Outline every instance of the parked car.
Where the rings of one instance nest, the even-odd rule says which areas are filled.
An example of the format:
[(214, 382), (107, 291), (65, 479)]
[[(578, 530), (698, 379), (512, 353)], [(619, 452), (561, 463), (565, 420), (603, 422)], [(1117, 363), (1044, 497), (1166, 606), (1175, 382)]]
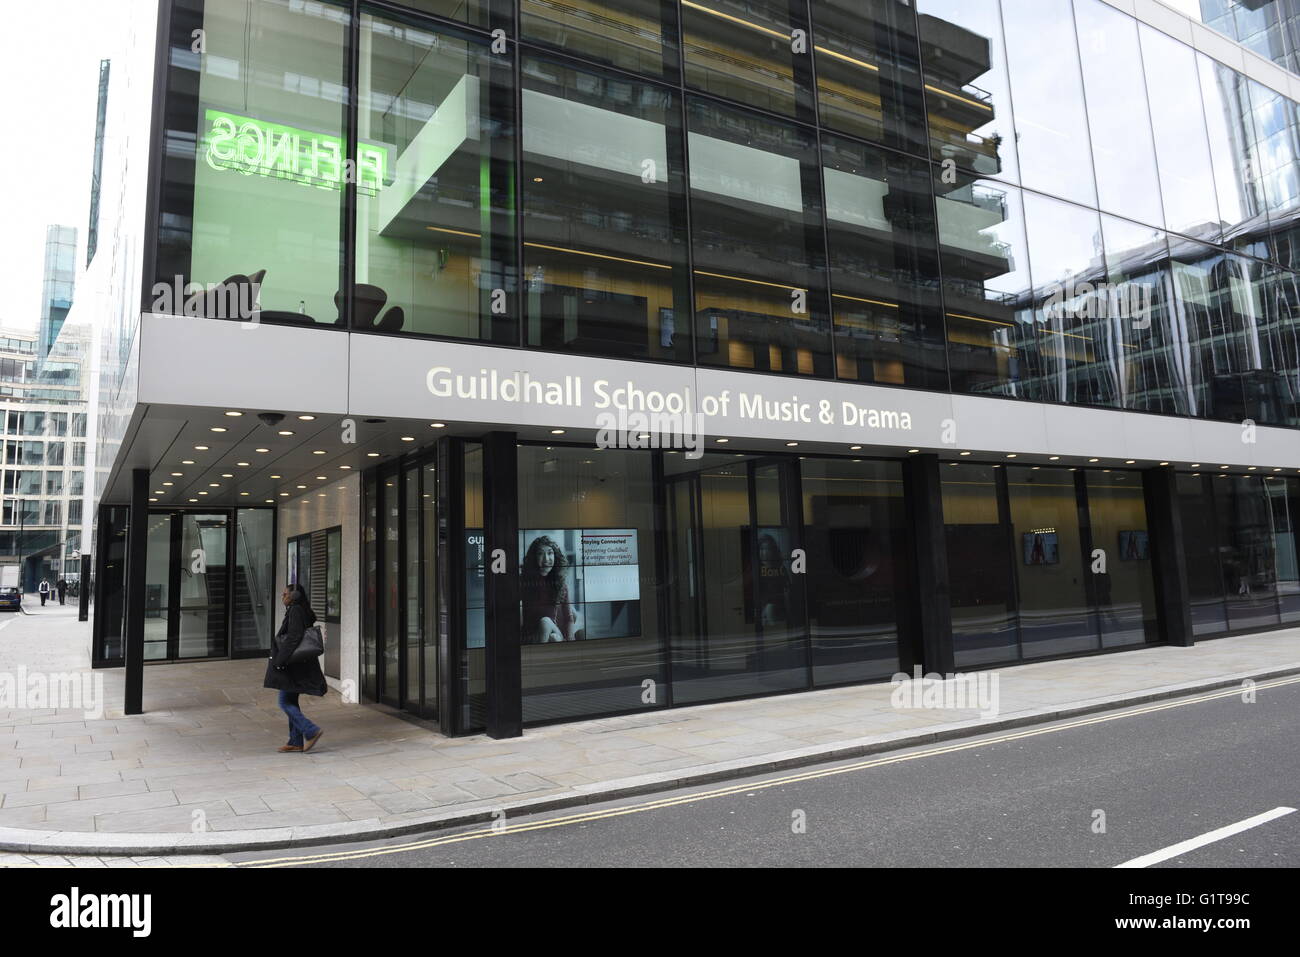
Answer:
[(22, 594), (20, 586), (20, 568), (16, 565), (0, 566), (0, 609), (20, 610), (22, 603)]

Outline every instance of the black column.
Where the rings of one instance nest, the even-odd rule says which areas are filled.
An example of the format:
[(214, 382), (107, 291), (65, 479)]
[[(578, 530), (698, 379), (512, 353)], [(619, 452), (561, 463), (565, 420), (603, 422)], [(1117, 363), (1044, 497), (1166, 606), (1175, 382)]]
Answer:
[(1194, 644), (1190, 607), (1189, 587), (1181, 518), (1179, 508), (1176, 471), (1171, 467), (1158, 467), (1143, 471), (1143, 482), (1154, 582), (1159, 639), (1171, 645), (1190, 646)]
[(129, 715), (142, 714), (146, 556), (148, 527), (149, 469), (133, 469), (127, 547), (124, 651), (125, 671), (124, 714)]
[(80, 559), (78, 590), (78, 621), (88, 621), (90, 589), (92, 578), (92, 556), (88, 554), (81, 554)]
[(911, 586), (904, 614), (911, 640), (903, 643), (901, 663), (906, 670), (919, 663), (926, 673), (948, 674), (955, 671), (952, 633), (949, 576), (943, 515), (939, 459), (935, 454), (911, 455), (904, 463), (905, 501), (911, 572)]
[(486, 676), (486, 729), (489, 736), (496, 739), (522, 735), (522, 701), (519, 608), (517, 461), (516, 434), (511, 432), (492, 432), (483, 437), (484, 497)]

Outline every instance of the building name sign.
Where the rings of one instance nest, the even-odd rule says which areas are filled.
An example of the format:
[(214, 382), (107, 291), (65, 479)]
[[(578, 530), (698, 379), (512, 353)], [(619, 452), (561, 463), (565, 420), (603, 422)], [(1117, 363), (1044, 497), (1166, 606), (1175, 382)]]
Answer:
[(359, 191), (374, 196), (384, 187), (388, 168), (388, 149), (383, 146), (359, 143), (355, 165), (345, 158), (345, 142), (341, 137), (286, 126), (208, 108), (205, 113), (207, 125), (201, 148), (208, 165), (215, 170), (230, 170), (249, 175), (277, 178), (324, 189), (339, 190), (348, 182), (356, 181)]
[(556, 378), (539, 377), (524, 371), (502, 374), (498, 369), (483, 369), (468, 374), (455, 371), (452, 367), (440, 365), (429, 369), (426, 376), (427, 391), (436, 398), (486, 403), (520, 404), (605, 413), (634, 414), (675, 417), (702, 416), (705, 420), (742, 421), (797, 425), (802, 424), (907, 432), (913, 430), (913, 418), (909, 412), (860, 406), (853, 402), (823, 398), (808, 400), (795, 393), (773, 396), (767, 391), (726, 389), (697, 395), (689, 384), (670, 390), (640, 388), (634, 381), (597, 378), (586, 381), (583, 376), (571, 374)]

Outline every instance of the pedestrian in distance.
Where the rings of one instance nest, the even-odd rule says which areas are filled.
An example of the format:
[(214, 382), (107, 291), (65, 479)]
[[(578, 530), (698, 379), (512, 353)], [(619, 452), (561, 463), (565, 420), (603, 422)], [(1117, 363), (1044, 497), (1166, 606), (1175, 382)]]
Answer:
[(50, 585), (47, 579), (42, 579), (38, 587), (38, 591), (40, 598), (41, 605), (44, 606), (50, 593)]
[(67, 581), (63, 578), (58, 578), (56, 586), (60, 605), (65, 605), (65, 599), (67, 592)]
[(301, 585), (286, 585), (281, 597), (285, 608), (284, 620), (274, 639), (264, 681), (264, 687), (279, 691), (279, 706), (289, 719), (289, 741), (279, 748), (280, 752), (309, 752), (321, 738), (322, 729), (305, 716), (299, 706), (299, 695), (304, 694), (320, 697), (325, 695), (327, 687), (317, 656), (291, 663), (290, 658), (302, 640), (306, 630), (316, 623), (317, 618)]

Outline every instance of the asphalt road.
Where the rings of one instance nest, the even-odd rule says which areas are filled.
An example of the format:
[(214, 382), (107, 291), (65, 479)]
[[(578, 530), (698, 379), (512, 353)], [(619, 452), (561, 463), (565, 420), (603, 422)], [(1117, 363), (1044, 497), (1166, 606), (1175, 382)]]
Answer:
[[(1113, 867), (1280, 808), (1300, 808), (1300, 677), (1260, 687), (1255, 703), (1244, 703), (1239, 692), (1207, 694), (989, 736), (506, 821), (500, 831), (481, 825), (374, 843), (228, 855), (230, 861), (247, 866), (391, 867), (547, 866), (551, 867), (726, 866), (988, 867), (993, 866)], [(1279, 812), (1273, 820), (1153, 864), (1158, 867), (1300, 867), (1300, 813)]]

